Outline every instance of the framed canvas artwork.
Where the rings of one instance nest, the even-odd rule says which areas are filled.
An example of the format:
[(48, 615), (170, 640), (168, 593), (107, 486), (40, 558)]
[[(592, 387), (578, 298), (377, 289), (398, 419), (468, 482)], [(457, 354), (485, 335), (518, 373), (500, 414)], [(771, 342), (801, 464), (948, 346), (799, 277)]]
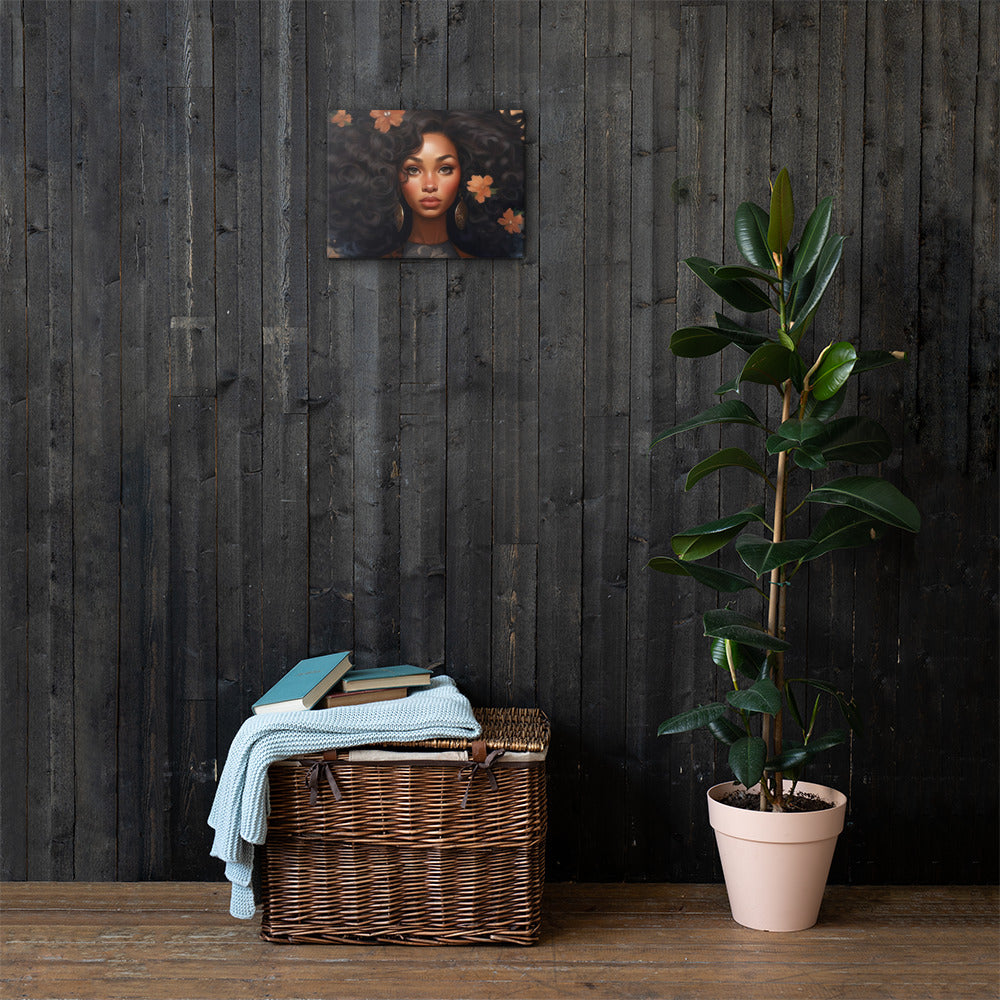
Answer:
[(328, 117), (328, 258), (356, 258), (522, 258), (524, 250), (524, 113), (519, 110), (487, 111), (338, 109)]

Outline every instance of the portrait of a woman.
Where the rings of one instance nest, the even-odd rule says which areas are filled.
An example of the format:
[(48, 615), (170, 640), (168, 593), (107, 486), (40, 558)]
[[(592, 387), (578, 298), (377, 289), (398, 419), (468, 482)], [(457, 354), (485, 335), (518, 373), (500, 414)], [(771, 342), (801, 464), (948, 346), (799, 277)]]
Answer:
[(524, 112), (363, 110), (341, 109), (330, 116), (328, 138), (328, 256), (332, 258), (522, 258), (524, 239)]

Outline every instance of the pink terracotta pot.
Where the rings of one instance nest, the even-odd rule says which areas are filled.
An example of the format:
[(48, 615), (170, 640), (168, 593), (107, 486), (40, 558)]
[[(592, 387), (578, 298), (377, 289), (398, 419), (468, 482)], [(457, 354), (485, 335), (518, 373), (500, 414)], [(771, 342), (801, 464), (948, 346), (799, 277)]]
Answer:
[[(715, 832), (733, 918), (743, 926), (768, 931), (795, 931), (811, 927), (817, 919), (837, 839), (843, 828), (847, 801), (842, 793), (821, 785), (799, 782), (795, 790), (814, 794), (835, 805), (831, 809), (802, 813), (755, 812), (726, 805), (720, 801), (738, 785), (727, 782), (708, 789), (709, 820)], [(785, 781), (786, 791), (791, 789), (791, 782)]]

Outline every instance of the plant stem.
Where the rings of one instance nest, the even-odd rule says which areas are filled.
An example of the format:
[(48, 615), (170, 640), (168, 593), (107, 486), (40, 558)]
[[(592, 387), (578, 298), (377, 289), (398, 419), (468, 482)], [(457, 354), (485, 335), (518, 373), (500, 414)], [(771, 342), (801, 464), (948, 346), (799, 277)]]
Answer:
[[(783, 568), (778, 567), (772, 570), (768, 612), (768, 631), (773, 637), (782, 638), (785, 630), (785, 616), (784, 575)], [(785, 525), (785, 508), (788, 476), (787, 451), (781, 451), (778, 458), (773, 524), (773, 543), (779, 543), (784, 539)], [(780, 692), (784, 685), (783, 652), (775, 651), (769, 655), (769, 662), (773, 658), (772, 679)], [(783, 725), (781, 710), (774, 716), (773, 739), (773, 754), (780, 754), (782, 747)], [(789, 419), (792, 402), (793, 383), (789, 380), (784, 383), (782, 423)], [(774, 779), (775, 783), (774, 794), (776, 806), (780, 811), (783, 799), (782, 773), (776, 772)], [(772, 738), (766, 715), (764, 740), (770, 743)]]

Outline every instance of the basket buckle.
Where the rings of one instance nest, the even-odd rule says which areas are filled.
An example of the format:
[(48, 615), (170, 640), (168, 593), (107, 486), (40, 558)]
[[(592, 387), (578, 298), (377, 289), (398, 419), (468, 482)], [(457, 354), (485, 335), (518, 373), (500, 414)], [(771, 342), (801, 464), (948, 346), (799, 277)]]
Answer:
[(307, 775), (306, 784), (310, 791), (310, 806), (314, 808), (317, 802), (320, 785), (320, 778), (321, 774), (325, 777), (336, 801), (340, 801), (343, 797), (342, 793), (337, 784), (329, 761), (323, 760), (312, 764)]
[(497, 749), (485, 754), (485, 744), (481, 741), (476, 741), (472, 747), (473, 759), (463, 773), (468, 775), (466, 787), (461, 806), (464, 810), (467, 806), (470, 792), (475, 776), (482, 771), (487, 774), (493, 792), (498, 790), (497, 780), (492, 768), (494, 761), (506, 751), (502, 749)]

